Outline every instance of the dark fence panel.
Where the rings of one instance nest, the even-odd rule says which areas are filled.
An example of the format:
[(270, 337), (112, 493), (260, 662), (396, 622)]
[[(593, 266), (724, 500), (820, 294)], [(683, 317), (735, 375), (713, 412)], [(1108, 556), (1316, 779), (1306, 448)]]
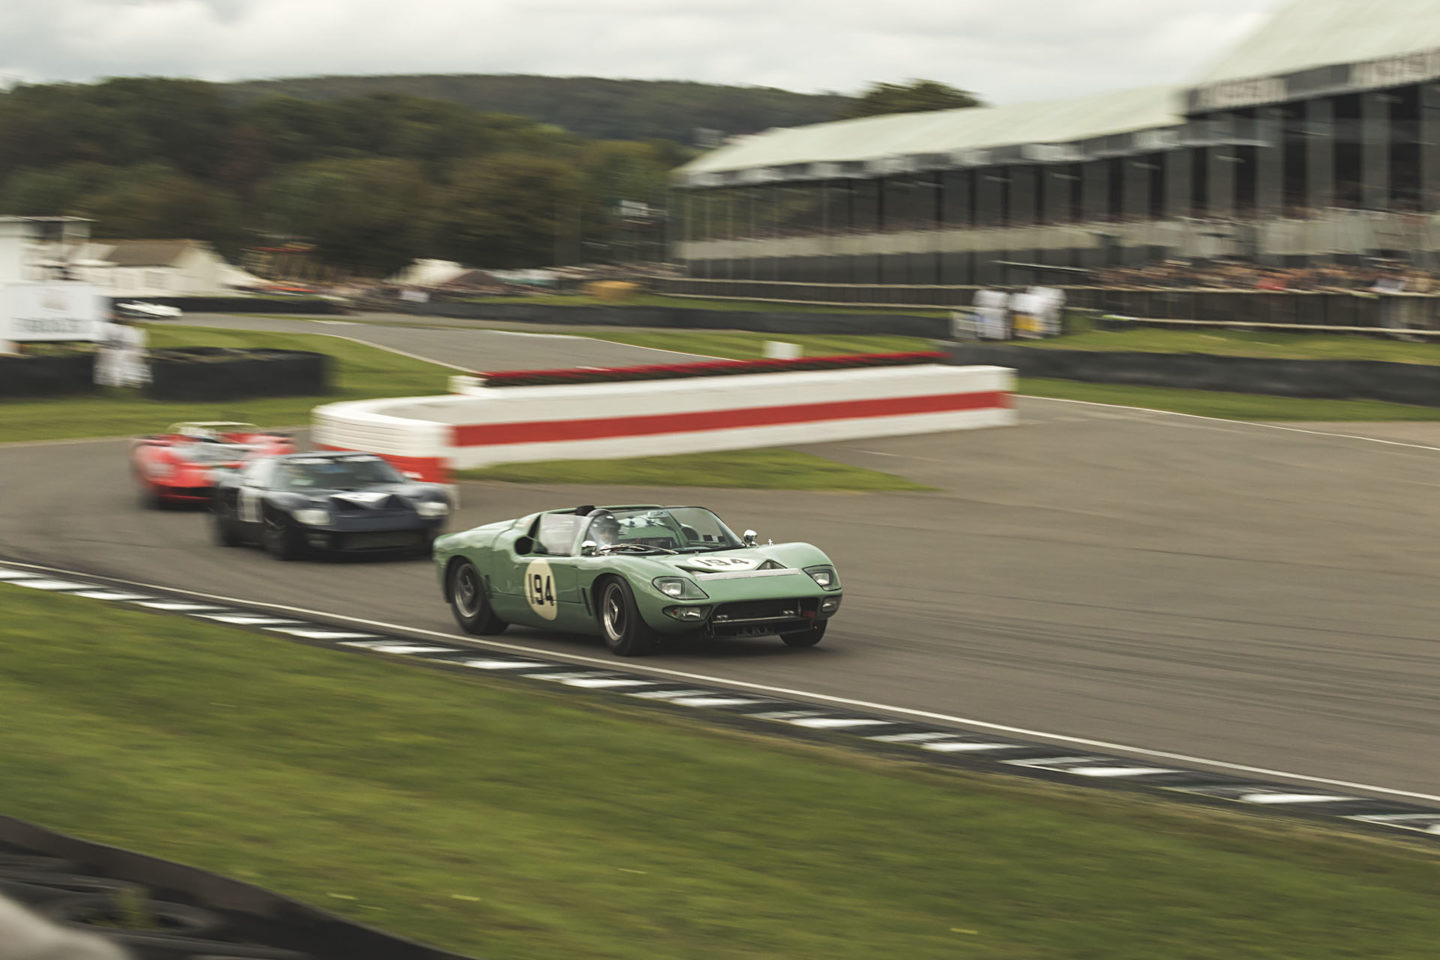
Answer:
[[(263, 889), (199, 869), (49, 831), (32, 823), (0, 816), (0, 891), (37, 914), (99, 934), (129, 949), (136, 960), (178, 960), (202, 957), (263, 960), (462, 960), (466, 958), (349, 921)], [(122, 893), (161, 923), (156, 928), (128, 929), (105, 916), (116, 913), (115, 896)]]
[(250, 313), (315, 315), (324, 314), (342, 314), (348, 311), (343, 305), (329, 300), (309, 298), (190, 297), (122, 297), (111, 299), (111, 304), (136, 301), (176, 307), (185, 312), (218, 313)]
[(728, 311), (646, 306), (564, 306), (518, 303), (398, 303), (388, 309), (398, 312), (455, 318), (601, 326), (650, 327), (674, 329), (725, 329), (778, 334), (882, 334), (942, 338), (948, 335), (950, 321), (943, 317), (922, 317), (897, 313), (855, 314), (739, 310)]
[(947, 348), (953, 363), (1011, 366), (1023, 376), (1314, 398), (1371, 399), (1425, 406), (1440, 406), (1440, 366), (1377, 361), (1293, 360), (1186, 354), (1062, 350), (997, 344), (959, 344)]
[(94, 354), (72, 356), (0, 357), (0, 397), (27, 397), (60, 395), (92, 392), (95, 388), (93, 380)]
[(179, 401), (224, 401), (266, 396), (322, 395), (329, 392), (329, 357), (323, 354), (301, 351), (207, 347), (169, 349), (152, 352), (150, 361), (151, 381), (147, 392), (153, 399)]

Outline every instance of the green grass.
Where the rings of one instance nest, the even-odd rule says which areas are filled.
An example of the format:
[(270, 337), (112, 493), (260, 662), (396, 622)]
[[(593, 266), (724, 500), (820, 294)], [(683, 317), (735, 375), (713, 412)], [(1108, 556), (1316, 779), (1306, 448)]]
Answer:
[(1018, 380), (1017, 394), (1141, 407), (1228, 419), (1266, 421), (1440, 421), (1440, 408), (1396, 404), (1372, 400), (1335, 400), (1261, 395), (1025, 377)]
[(0, 682), (0, 810), (56, 829), (174, 859), (250, 881), (383, 928), (495, 960), (542, 957), (603, 958), (986, 958), (990, 960), (1233, 960), (1237, 958), (1431, 958), (1440, 935), (1434, 850), (1192, 805), (1170, 805), (1134, 795), (947, 771), (703, 724), (701, 719), (597, 696), (578, 700), (547, 688), (489, 676), (461, 676), (297, 645), (230, 628), (1, 585)]
[(528, 304), (542, 306), (653, 306), (731, 312), (780, 312), (842, 314), (880, 314), (893, 313), (911, 316), (949, 316), (947, 311), (909, 307), (902, 305), (869, 304), (852, 306), (836, 306), (817, 304), (715, 299), (640, 293), (621, 301), (608, 301), (585, 294), (549, 294), (526, 296), (502, 296), (467, 298), (465, 302), (480, 303)]
[(126, 435), (156, 431), (175, 421), (220, 419), (249, 421), (265, 426), (291, 426), (309, 423), (312, 406), (328, 402), (375, 397), (441, 394), (447, 391), (447, 378), (455, 371), (376, 348), (321, 334), (290, 334), (151, 324), (147, 329), (150, 347), (191, 346), (224, 346), (288, 348), (321, 352), (331, 356), (334, 392), (323, 397), (260, 398), (220, 403), (177, 403), (156, 401), (137, 396), (135, 391), (109, 390), (100, 395), (0, 401), (0, 442)]
[(1020, 345), (1038, 348), (1179, 353), (1200, 353), (1233, 356), (1298, 359), (1373, 360), (1433, 364), (1440, 364), (1440, 343), (1413, 342), (1354, 334), (1347, 335), (1204, 329), (1177, 330), (1136, 327), (1113, 331), (1090, 330), (1042, 341), (1018, 341)]
[(846, 465), (808, 454), (782, 449), (760, 449), (613, 460), (569, 460), (508, 464), (459, 472), (459, 478), (524, 483), (547, 483), (605, 485), (679, 486), (864, 492), (877, 491), (921, 491), (933, 489), (893, 475)]

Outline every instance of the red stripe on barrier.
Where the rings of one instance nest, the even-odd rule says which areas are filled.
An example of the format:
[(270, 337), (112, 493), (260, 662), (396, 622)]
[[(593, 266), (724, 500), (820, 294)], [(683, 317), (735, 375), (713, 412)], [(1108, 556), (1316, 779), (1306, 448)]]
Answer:
[(1011, 395), (1002, 391), (886, 398), (608, 418), (466, 425), (453, 427), (453, 445), (458, 447), (565, 441), (703, 431), (877, 417), (1011, 407)]

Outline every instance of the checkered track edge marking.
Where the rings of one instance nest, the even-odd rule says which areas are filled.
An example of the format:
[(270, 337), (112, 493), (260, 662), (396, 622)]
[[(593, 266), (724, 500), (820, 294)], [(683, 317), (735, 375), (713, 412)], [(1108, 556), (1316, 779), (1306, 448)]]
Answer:
[(1175, 765), (1101, 754), (1065, 752), (1053, 745), (831, 709), (826, 706), (725, 688), (695, 685), (544, 659), (426, 641), (375, 631), (351, 630), (301, 616), (280, 616), (261, 608), (192, 600), (175, 591), (135, 592), (94, 577), (14, 564), (0, 566), (0, 583), (133, 606), (296, 639), (319, 642), (358, 653), (379, 653), (549, 682), (578, 691), (602, 691), (673, 706), (720, 711), (786, 728), (830, 733), (868, 743), (914, 749), (914, 757), (1076, 782), (1123, 782), (1156, 793), (1222, 800), (1301, 816), (1331, 818), (1440, 840), (1440, 808), (1290, 784), (1264, 782)]

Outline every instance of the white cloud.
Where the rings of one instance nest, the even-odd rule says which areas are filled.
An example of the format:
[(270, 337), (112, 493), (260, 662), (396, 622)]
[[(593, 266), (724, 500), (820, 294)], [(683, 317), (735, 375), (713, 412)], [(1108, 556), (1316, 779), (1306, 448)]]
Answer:
[(448, 73), (522, 73), (692, 80), (856, 93), (872, 82), (930, 78), (974, 91), (993, 103), (1056, 98), (1108, 89), (1181, 82), (1259, 23), (1281, 0), (1214, 0), (1201, 6), (1187, 0), (890, 0), (882, 5), (837, 4), (830, 0), (601, 0), (201, 0), (16, 0), (0, 4), (0, 75), (15, 74), (29, 81), (86, 80), (122, 75), (190, 76), (213, 80), (341, 74)]

